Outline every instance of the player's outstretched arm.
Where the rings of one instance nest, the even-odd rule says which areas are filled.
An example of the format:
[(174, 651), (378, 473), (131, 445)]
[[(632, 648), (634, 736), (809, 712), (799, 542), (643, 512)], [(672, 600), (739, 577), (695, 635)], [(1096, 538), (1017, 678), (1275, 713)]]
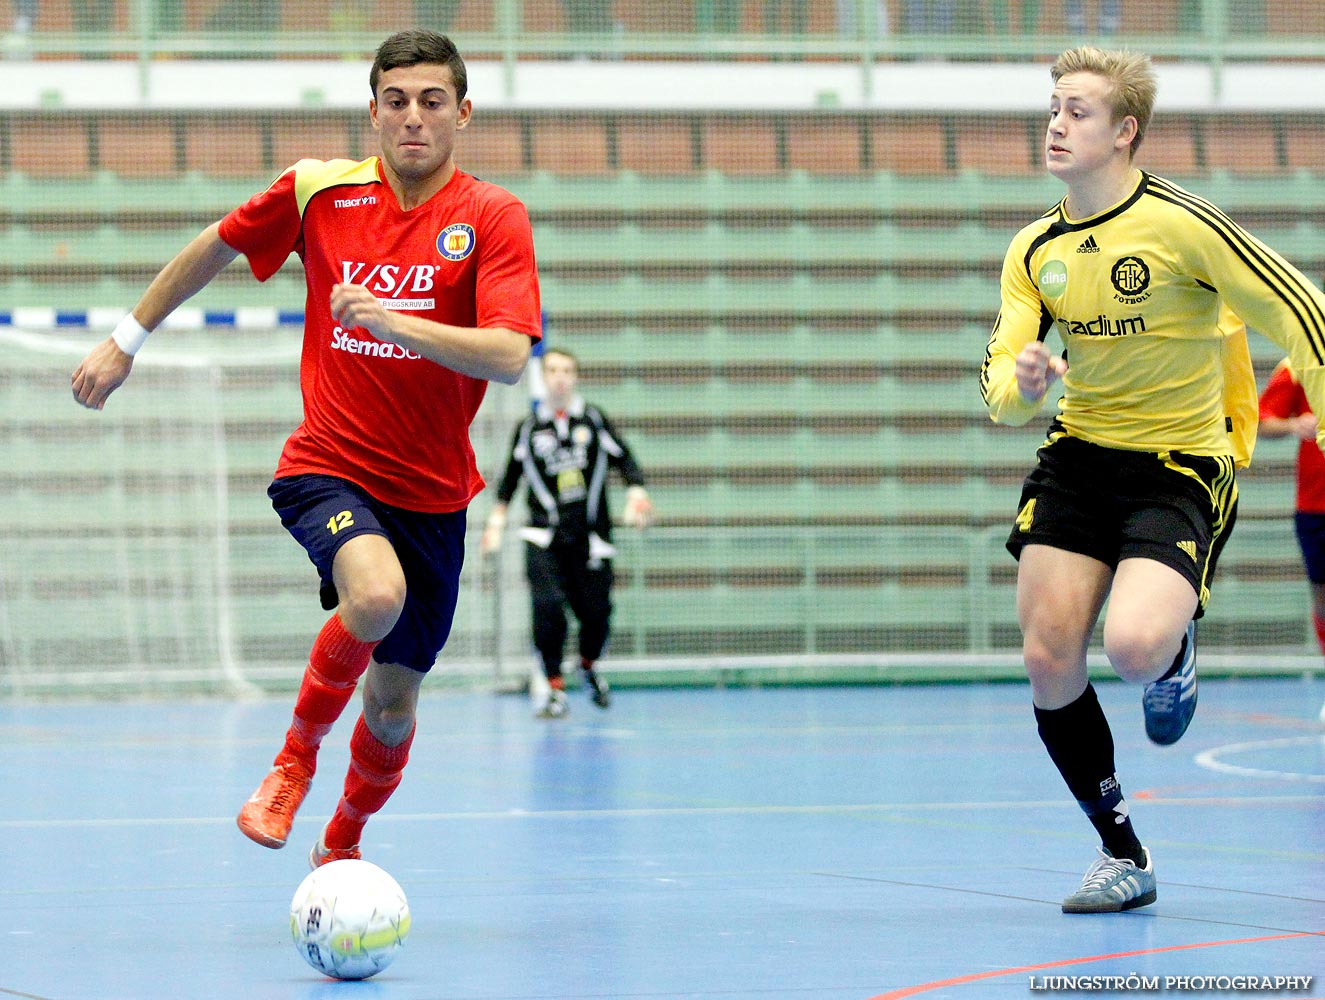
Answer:
[(1275, 417), (1262, 414), (1259, 420), (1258, 434), (1266, 438), (1293, 437), (1303, 441), (1316, 441), (1319, 428), (1318, 421), (1314, 414), (1308, 412), (1290, 417)]
[(237, 256), (237, 252), (220, 239), (217, 222), (198, 235), (168, 263), (152, 282), (132, 312), (110, 337), (94, 347), (72, 374), (71, 387), (75, 400), (85, 407), (101, 410), (107, 399), (125, 380), (131, 371), (134, 355), (148, 333), (155, 329), (172, 311), (204, 287)]
[(645, 487), (641, 485), (630, 485), (626, 492), (626, 501), (623, 513), (623, 523), (627, 526), (642, 530), (652, 525), (655, 518), (655, 509)]

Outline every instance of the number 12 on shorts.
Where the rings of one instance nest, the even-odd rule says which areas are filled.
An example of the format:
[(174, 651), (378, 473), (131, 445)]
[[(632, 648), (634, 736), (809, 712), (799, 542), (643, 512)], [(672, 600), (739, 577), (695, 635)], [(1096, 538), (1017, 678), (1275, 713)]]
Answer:
[(354, 524), (352, 513), (348, 510), (343, 510), (329, 519), (326, 526), (330, 532), (334, 535), (340, 531), (350, 527)]

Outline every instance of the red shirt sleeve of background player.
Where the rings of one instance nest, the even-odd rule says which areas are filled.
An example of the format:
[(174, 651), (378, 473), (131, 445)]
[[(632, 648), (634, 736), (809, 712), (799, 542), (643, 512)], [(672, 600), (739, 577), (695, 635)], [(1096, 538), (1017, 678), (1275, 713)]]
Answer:
[(1293, 380), (1289, 367), (1282, 362), (1275, 370), (1260, 397), (1259, 404), (1259, 414), (1262, 419), (1269, 417), (1281, 419), (1288, 419), (1305, 412), (1299, 403), (1303, 395), (1297, 383)]
[(528, 335), (535, 340), (541, 339), (541, 305), (531, 226), (527, 210), (518, 200), (512, 199), (497, 207), (486, 232), (476, 277), (476, 325), (480, 328), (503, 328)]
[(291, 253), (302, 251), (302, 223), (295, 195), (295, 171), (293, 167), (284, 173), (267, 189), (226, 215), (220, 223), (219, 235), (226, 244), (246, 257), (253, 273), (259, 281), (265, 281), (282, 267)]

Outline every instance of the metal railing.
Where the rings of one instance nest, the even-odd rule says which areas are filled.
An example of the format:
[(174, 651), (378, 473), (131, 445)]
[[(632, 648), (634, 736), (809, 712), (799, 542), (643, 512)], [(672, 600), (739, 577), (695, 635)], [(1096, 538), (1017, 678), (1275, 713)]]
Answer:
[[(691, 18), (652, 22), (644, 13), (632, 23), (612, 21), (600, 30), (544, 31), (529, 20), (523, 0), (492, 0), (489, 17), (452, 28), (465, 53), (515, 63), (521, 60), (582, 56), (596, 58), (662, 57), (680, 60), (785, 59), (831, 59), (870, 65), (879, 61), (937, 58), (978, 61), (1043, 59), (1083, 40), (1068, 30), (1058, 5), (1045, 9), (1039, 24), (1029, 28), (1009, 23), (1006, 0), (969, 0), (958, 4), (948, 32), (903, 31), (902, 0), (888, 4), (889, 17), (878, 0), (818, 0), (804, 5), (817, 29), (799, 33), (770, 31), (762, 24), (763, 4), (755, 17), (735, 20), (722, 12), (747, 6), (711, 0), (694, 0)], [(4, 34), (5, 54), (13, 56), (133, 57), (147, 62), (159, 58), (369, 58), (386, 30), (415, 23), (412, 5), (404, 5), (399, 25), (377, 24), (354, 3), (328, 4), (324, 21), (303, 26), (282, 19), (279, 0), (255, 0), (224, 25), (199, 23), (179, 0), (131, 0), (123, 22), (55, 32), (43, 30), (41, 19), (27, 31)], [(1217, 65), (1229, 60), (1325, 59), (1325, 38), (1309, 15), (1315, 0), (1280, 3), (1272, 31), (1260, 0), (1182, 0), (1171, 18), (1140, 22), (1104, 39), (1144, 51), (1158, 58)], [(1295, 26), (1294, 9), (1302, 12), (1300, 28)], [(1256, 7), (1259, 16), (1248, 16), (1247, 7)]]
[[(809, 682), (936, 677), (954, 680), (1020, 676), (1020, 643), (1015, 604), (1015, 565), (1005, 551), (1006, 526), (971, 529), (913, 526), (787, 526), (706, 528), (656, 527), (645, 533), (619, 531), (611, 669), (668, 683), (673, 676), (752, 682), (768, 678)], [(1213, 671), (1230, 673), (1319, 672), (1323, 666), (1311, 632), (1307, 580), (1282, 578), (1297, 569), (1291, 519), (1240, 523), (1224, 555), (1210, 610), (1202, 625), (1202, 657)], [(499, 686), (519, 683), (533, 665), (522, 544), (510, 541), (497, 564), (488, 563), (483, 581), (472, 575), (467, 603), (475, 621), (492, 636), (492, 677)], [(1097, 642), (1089, 654), (1093, 671), (1111, 673)], [(1272, 554), (1284, 567), (1267, 573), (1261, 565)]]

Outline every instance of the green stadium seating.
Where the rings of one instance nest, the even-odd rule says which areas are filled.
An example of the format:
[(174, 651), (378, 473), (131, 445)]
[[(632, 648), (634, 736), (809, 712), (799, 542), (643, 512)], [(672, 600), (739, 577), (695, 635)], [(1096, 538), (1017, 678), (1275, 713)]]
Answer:
[[(621, 538), (618, 654), (887, 650), (960, 643), (976, 632), (1013, 648), (1012, 564), (1000, 545), (1047, 420), (1012, 429), (991, 424), (979, 398), (977, 374), (998, 302), (998, 273), (1010, 235), (1061, 196), (1036, 165), (1039, 115), (992, 122), (972, 116), (831, 115), (817, 125), (822, 148), (789, 140), (811, 117), (756, 123), (778, 142), (740, 171), (732, 130), (694, 116), (585, 115), (575, 123), (524, 112), (492, 115), (468, 150), (531, 208), (550, 338), (580, 356), (587, 396), (605, 407), (642, 459), (665, 532)], [(145, 513), (160, 540), (198, 529), (197, 500), (216, 484), (151, 477), (156, 464), (197, 465), (203, 422), (221, 429), (239, 647), (247, 659), (298, 664), (307, 651), (315, 573), (300, 549), (283, 539), (264, 493), (282, 442), (299, 418), (293, 369), (227, 367), (220, 414), (197, 414), (187, 381), (154, 377), (152, 413), (184, 416), (127, 418), (117, 433), (153, 435), (152, 462), (95, 483), (116, 500), (89, 513), (73, 470), (91, 447), (115, 447), (89, 429), (99, 417), (50, 403), (53, 388), (14, 375), (2, 382), (12, 416), (1, 434), (15, 469), (4, 490), (12, 523), (32, 533), (34, 550), (59, 563), (102, 545), (128, 504)], [(112, 139), (126, 119), (95, 116), (100, 145), (74, 157), (68, 177), (37, 176), (11, 153), (0, 174), (0, 300), (13, 306), (129, 307), (155, 271), (200, 229), (264, 186), (303, 138), (326, 149), (367, 150), (350, 117), (328, 113), (301, 137), (282, 114), (203, 120), (190, 135), (226, 135), (237, 155), (208, 163), (190, 143), (161, 176), (140, 176)], [(1152, 133), (1147, 155), (1192, 191), (1211, 200), (1315, 278), (1325, 269), (1323, 166), (1280, 141), (1295, 124), (1237, 116), (1199, 118)], [(1241, 523), (1220, 568), (1208, 628), (1230, 644), (1243, 635), (1280, 643), (1300, 630), (1305, 593), (1292, 534), (1293, 449), (1270, 441), (1241, 480)], [(305, 296), (297, 262), (260, 286), (240, 261), (191, 303), (211, 310), (263, 305), (300, 310)], [(94, 624), (118, 613), (104, 577), (52, 571), (29, 601), (76, 600)], [(1268, 375), (1281, 351), (1262, 337), (1251, 338), (1258, 372)], [(573, 175), (551, 153), (569, 141), (587, 152)], [(266, 338), (212, 333), (200, 340), (270, 348)], [(1226, 156), (1228, 130), (1246, 129), (1243, 156)], [(71, 538), (52, 537), (50, 524), (77, 522)], [(178, 586), (164, 574), (140, 586)], [(667, 155), (645, 155), (656, 139)]]

